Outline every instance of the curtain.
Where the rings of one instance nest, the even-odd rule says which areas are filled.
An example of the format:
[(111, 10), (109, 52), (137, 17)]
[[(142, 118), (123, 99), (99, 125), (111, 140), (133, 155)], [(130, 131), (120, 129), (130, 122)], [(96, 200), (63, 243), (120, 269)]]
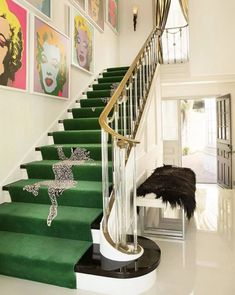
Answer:
[[(165, 28), (169, 11), (171, 2), (171, 0), (157, 0), (156, 5), (156, 25), (160, 30), (161, 28), (161, 35), (162, 35)], [(158, 50), (159, 56), (159, 62), (162, 63), (163, 63), (162, 43), (161, 38), (159, 38), (159, 39), (158, 46), (159, 46)]]
[(179, 0), (179, 1), (182, 11), (183, 14), (187, 23), (188, 23), (188, 0)]

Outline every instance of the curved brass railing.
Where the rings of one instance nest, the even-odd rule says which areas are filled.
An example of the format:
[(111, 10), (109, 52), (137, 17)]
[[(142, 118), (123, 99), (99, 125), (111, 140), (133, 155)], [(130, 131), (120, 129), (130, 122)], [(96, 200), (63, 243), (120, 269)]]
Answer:
[[(139, 52), (131, 65), (120, 83), (115, 92), (101, 114), (99, 118), (99, 123), (102, 129), (109, 133), (114, 137), (118, 139), (123, 140), (129, 143), (138, 143), (138, 141), (129, 139), (129, 138), (123, 136), (113, 130), (107, 123), (109, 114), (117, 102), (121, 94), (132, 74), (138, 65), (141, 58), (149, 42), (154, 36), (157, 32), (161, 32), (162, 31), (158, 28), (154, 28), (156, 29), (153, 29), (146, 41)], [(156, 49), (156, 51), (156, 56), (158, 53)], [(157, 48), (157, 44), (156, 42), (156, 46)]]
[[(101, 127), (102, 143), (102, 156), (103, 212), (102, 230), (106, 239), (111, 246), (123, 253), (130, 254), (136, 254), (142, 250), (137, 241), (137, 230), (136, 195), (136, 170), (135, 147), (139, 142), (135, 137), (154, 75), (158, 62), (158, 47), (160, 31), (157, 27), (151, 33), (144, 44), (126, 73), (119, 85), (115, 87), (113, 95), (104, 109), (99, 118), (99, 122)], [(113, 165), (112, 169), (113, 183), (112, 197), (110, 199), (109, 165), (108, 144), (112, 138), (112, 151)], [(111, 230), (108, 222), (112, 223)], [(130, 235), (132, 241), (130, 244), (129, 240)]]

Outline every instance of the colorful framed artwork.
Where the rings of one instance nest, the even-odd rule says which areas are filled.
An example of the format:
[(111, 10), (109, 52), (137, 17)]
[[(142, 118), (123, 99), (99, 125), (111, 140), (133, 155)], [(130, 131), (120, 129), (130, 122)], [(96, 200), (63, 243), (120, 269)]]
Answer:
[(105, 1), (103, 0), (88, 0), (88, 5), (87, 3), (88, 9), (88, 14), (92, 21), (98, 28), (99, 29), (103, 31), (104, 29), (104, 9)]
[(26, 0), (29, 4), (38, 10), (42, 15), (47, 17), (50, 18), (51, 18), (51, 0)]
[(92, 73), (94, 72), (94, 28), (80, 12), (75, 9), (71, 9), (71, 27), (72, 51), (72, 64), (77, 67), (87, 72)]
[(69, 70), (70, 62), (69, 56), (70, 48), (69, 38), (47, 23), (41, 19), (35, 16), (32, 21), (33, 31), (34, 32), (33, 37), (34, 48), (32, 57), (33, 61), (33, 71), (32, 75), (33, 79), (33, 84), (31, 87), (34, 93), (51, 96), (63, 99), (69, 98), (70, 72)]
[(107, 0), (106, 11), (106, 20), (107, 22), (115, 32), (118, 32), (118, 0)]
[(27, 28), (28, 26), (28, 13), (26, 9), (11, 0), (0, 0), (0, 86), (8, 87), (11, 89), (26, 91), (27, 89), (27, 58), (28, 36)]

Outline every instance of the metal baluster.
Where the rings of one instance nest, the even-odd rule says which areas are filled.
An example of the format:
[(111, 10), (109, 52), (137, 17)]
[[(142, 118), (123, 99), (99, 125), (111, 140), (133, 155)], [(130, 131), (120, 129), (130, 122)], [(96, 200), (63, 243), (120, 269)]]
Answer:
[(133, 147), (133, 202), (132, 206), (133, 218), (133, 229), (134, 247), (134, 252), (137, 252), (138, 244), (137, 227), (137, 209), (136, 205), (137, 189), (136, 182), (137, 184), (136, 169), (136, 146), (135, 144), (131, 147)]
[(120, 110), (120, 133), (123, 135), (124, 126), (123, 121), (123, 103), (121, 99), (119, 106)]
[(145, 56), (145, 52), (144, 55), (142, 59), (142, 69), (143, 73), (142, 71), (143, 83), (142, 85), (143, 89), (143, 96), (145, 99), (146, 89), (146, 69)]
[(166, 38), (167, 48), (168, 62), (167, 61), (168, 65), (170, 63), (170, 59), (169, 46), (169, 35), (168, 37), (169, 33), (168, 35), (168, 29), (166, 29), (165, 33), (166, 31)]
[[(133, 77), (132, 75), (131, 80), (129, 80), (130, 93), (129, 102), (130, 102), (129, 107), (130, 110), (129, 111), (130, 116), (129, 121), (129, 128), (131, 137), (133, 137), (134, 126), (133, 125)], [(138, 81), (135, 81), (135, 85), (137, 82)]]
[(125, 181), (126, 181), (125, 165), (126, 155), (126, 144), (127, 143), (120, 141), (118, 143), (120, 159), (120, 180), (119, 184), (121, 189), (120, 190), (121, 194), (120, 198), (121, 198), (120, 206), (121, 220), (120, 224), (121, 234), (121, 243), (123, 247), (126, 247), (127, 241), (126, 219), (127, 202), (126, 187)]
[(187, 30), (186, 32), (187, 36), (186, 34), (187, 38), (187, 62), (189, 59), (189, 29), (187, 25), (186, 30)]
[(147, 90), (149, 83), (149, 48), (147, 47), (145, 54), (146, 68), (146, 90)]
[(113, 188), (114, 186), (115, 204), (115, 214), (116, 218), (115, 222), (116, 230), (115, 234), (116, 240), (116, 248), (118, 248), (118, 247), (121, 242), (121, 234), (122, 220), (121, 216), (122, 208), (121, 200), (120, 185), (120, 159), (118, 143), (116, 137), (113, 142), (114, 152), (114, 180), (113, 178), (114, 184)]
[(155, 49), (157, 49), (156, 40), (156, 34), (155, 32), (153, 39), (153, 47), (154, 61), (154, 70), (157, 62), (156, 54), (157, 50)]
[(176, 43), (175, 38), (175, 33), (173, 33), (173, 41), (174, 55), (174, 63), (176, 63), (176, 44), (175, 41)]
[[(139, 73), (139, 80), (140, 88), (139, 86), (140, 90), (140, 96), (139, 98), (140, 102), (143, 96), (143, 88), (142, 83), (143, 85), (143, 79), (142, 74), (143, 76), (143, 71), (142, 67), (143, 67), (142, 61), (140, 62)], [(141, 104), (140, 107), (141, 109)]]
[(139, 74), (137, 73), (141, 73), (141, 69), (140, 71), (141, 65), (137, 69), (135, 73), (135, 87), (134, 102), (134, 106), (135, 114), (133, 116), (133, 129), (135, 129), (135, 123), (137, 119), (138, 113), (138, 83), (140, 84), (139, 91), (139, 96), (141, 96), (141, 80), (140, 78), (138, 82), (138, 76)]
[(127, 134), (127, 126), (126, 121), (127, 123), (126, 110), (126, 102), (128, 97), (127, 94), (127, 88), (126, 88), (123, 93), (123, 125), (124, 131), (123, 129), (123, 134), (126, 138)]
[(180, 44), (181, 58), (181, 63), (183, 63), (183, 45), (182, 32), (182, 28), (180, 28)]
[(104, 231), (107, 232), (107, 217), (109, 213), (109, 185), (108, 166), (108, 133), (102, 129), (101, 133), (102, 147), (102, 182), (103, 202), (103, 215), (104, 215), (103, 219)]
[(150, 41), (149, 48), (149, 73), (150, 71), (149, 79), (151, 83), (152, 73), (152, 41)]
[(153, 46), (154, 42), (152, 38), (151, 43), (151, 47), (150, 45), (151, 51), (151, 76), (153, 76), (154, 72), (154, 57)]

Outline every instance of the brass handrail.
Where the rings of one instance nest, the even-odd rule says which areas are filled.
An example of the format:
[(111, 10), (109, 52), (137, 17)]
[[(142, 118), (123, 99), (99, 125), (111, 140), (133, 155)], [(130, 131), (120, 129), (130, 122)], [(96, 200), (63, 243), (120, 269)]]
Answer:
[(162, 31), (162, 30), (156, 27), (151, 32), (146, 41), (139, 52), (131, 65), (122, 80), (112, 96), (107, 105), (106, 105), (99, 118), (99, 123), (102, 129), (104, 130), (119, 140), (126, 142), (130, 144), (137, 144), (140, 142), (133, 139), (128, 138), (116, 132), (109, 126), (107, 122), (108, 116), (111, 111), (118, 100), (119, 97), (124, 89), (134, 70), (138, 64), (141, 57), (147, 45), (156, 31)]

